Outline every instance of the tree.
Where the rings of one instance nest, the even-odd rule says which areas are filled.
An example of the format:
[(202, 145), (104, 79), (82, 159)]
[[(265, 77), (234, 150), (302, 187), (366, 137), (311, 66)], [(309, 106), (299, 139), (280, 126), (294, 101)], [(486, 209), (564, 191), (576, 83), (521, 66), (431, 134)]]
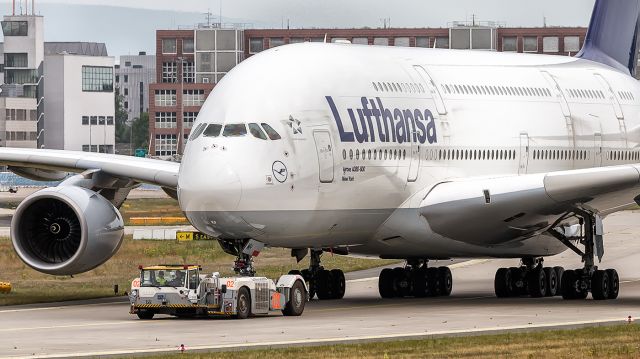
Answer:
[(149, 142), (149, 115), (147, 112), (143, 112), (139, 118), (134, 119), (132, 126), (132, 141), (133, 149), (142, 148), (148, 148)]
[(128, 143), (130, 140), (130, 129), (126, 122), (128, 118), (128, 111), (123, 107), (124, 97), (120, 93), (119, 87), (115, 89), (115, 137), (116, 143)]

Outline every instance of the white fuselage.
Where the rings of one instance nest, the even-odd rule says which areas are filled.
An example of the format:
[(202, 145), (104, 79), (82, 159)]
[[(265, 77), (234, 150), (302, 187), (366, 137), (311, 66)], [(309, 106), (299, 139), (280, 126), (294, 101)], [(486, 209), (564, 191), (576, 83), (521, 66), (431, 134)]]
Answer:
[[(235, 137), (206, 137), (201, 135), (188, 141), (180, 172), (178, 191), (181, 208), (198, 230), (227, 239), (254, 238), (269, 245), (293, 248), (349, 247), (350, 252), (392, 258), (444, 258), (448, 257), (550, 255), (566, 249), (563, 244), (543, 234), (520, 242), (518, 246), (495, 247), (454, 241), (433, 233), (416, 209), (431, 187), (446, 180), (473, 177), (527, 174), (638, 162), (640, 133), (639, 103), (640, 89), (634, 78), (594, 62), (569, 57), (446, 50), (327, 44), (300, 44), (275, 48), (246, 60), (225, 76), (210, 95), (194, 125), (267, 123), (281, 135), (281, 140), (263, 140), (250, 135)], [(490, 233), (478, 233), (492, 243)]]

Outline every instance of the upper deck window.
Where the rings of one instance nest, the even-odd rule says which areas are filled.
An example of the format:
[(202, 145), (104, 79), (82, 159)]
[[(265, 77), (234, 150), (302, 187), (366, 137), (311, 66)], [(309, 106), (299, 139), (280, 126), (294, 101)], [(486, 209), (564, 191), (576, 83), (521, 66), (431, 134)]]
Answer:
[(280, 140), (281, 138), (281, 136), (269, 125), (265, 123), (261, 123), (261, 125), (271, 140)]
[(224, 126), (223, 136), (226, 137), (238, 137), (245, 136), (247, 133), (247, 129), (245, 124), (228, 124)]

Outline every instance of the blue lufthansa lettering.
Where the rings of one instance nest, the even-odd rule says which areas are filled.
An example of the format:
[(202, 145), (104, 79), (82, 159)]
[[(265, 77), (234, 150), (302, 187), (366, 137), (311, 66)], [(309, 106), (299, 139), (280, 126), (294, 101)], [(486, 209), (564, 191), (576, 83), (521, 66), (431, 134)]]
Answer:
[(352, 127), (352, 131), (345, 130), (343, 122), (332, 96), (325, 96), (335, 121), (342, 142), (394, 142), (399, 143), (412, 142), (424, 144), (426, 143), (433, 144), (438, 142), (434, 117), (430, 110), (389, 108), (385, 107), (380, 98), (370, 99), (366, 97), (361, 97), (361, 108), (346, 108)]

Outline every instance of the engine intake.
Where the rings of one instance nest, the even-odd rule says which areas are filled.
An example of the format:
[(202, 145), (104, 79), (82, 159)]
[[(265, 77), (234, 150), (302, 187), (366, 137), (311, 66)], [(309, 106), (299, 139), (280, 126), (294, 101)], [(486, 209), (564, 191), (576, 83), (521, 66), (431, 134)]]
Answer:
[(13, 245), (18, 255), (27, 265), (40, 272), (55, 275), (71, 275), (85, 272), (95, 268), (110, 259), (118, 250), (124, 237), (124, 225), (121, 214), (109, 201), (96, 192), (78, 186), (61, 186), (41, 190), (27, 197), (18, 207), (11, 223), (11, 235)]

